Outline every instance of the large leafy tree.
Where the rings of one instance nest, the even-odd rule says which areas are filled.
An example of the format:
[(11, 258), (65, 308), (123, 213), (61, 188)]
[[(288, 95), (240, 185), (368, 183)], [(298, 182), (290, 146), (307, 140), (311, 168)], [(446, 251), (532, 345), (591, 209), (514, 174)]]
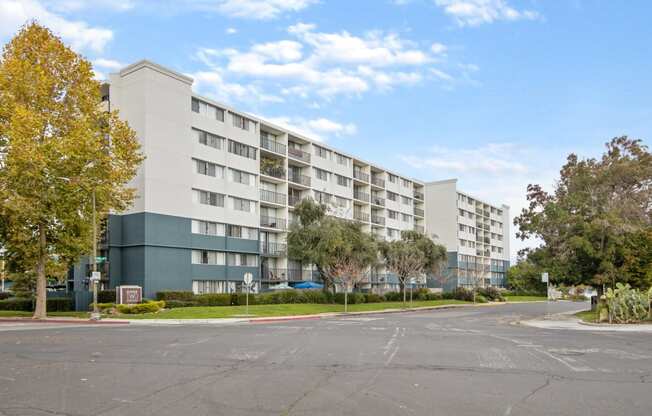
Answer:
[(397, 275), (403, 295), (403, 303), (406, 303), (406, 283), (409, 279), (423, 276), (429, 273), (437, 274), (446, 261), (447, 256), (445, 247), (435, 243), (424, 234), (414, 231), (404, 231), (400, 234), (402, 239), (380, 243), (380, 250), (387, 269)]
[(632, 238), (652, 227), (652, 156), (645, 145), (639, 140), (633, 140), (626, 137), (617, 137), (606, 144), (606, 151), (601, 158), (580, 159), (574, 154), (569, 155), (560, 172), (560, 177), (552, 193), (545, 192), (540, 185), (529, 185), (527, 191), (528, 206), (513, 222), (520, 228), (517, 237), (524, 239), (535, 237), (543, 241), (546, 258), (541, 260), (545, 262), (557, 282), (571, 285), (580, 284), (591, 284), (600, 287), (605, 284), (613, 285), (616, 280), (627, 281), (629, 276), (623, 260), (623, 254)]
[(2, 155), (0, 170), (0, 210), (3, 219), (1, 233), (2, 245), (25, 273), (33, 273), (36, 279), (36, 297), (35, 318), (44, 318), (46, 314), (46, 276), (59, 273), (61, 266), (71, 264), (90, 251), (92, 240), (93, 194), (97, 212), (119, 211), (128, 207), (135, 195), (135, 190), (125, 186), (135, 175), (142, 158), (134, 131), (113, 112), (106, 112), (101, 107), (100, 84), (96, 81), (90, 63), (65, 45), (49, 30), (35, 23), (29, 23), (4, 47), (0, 69), (0, 151)]

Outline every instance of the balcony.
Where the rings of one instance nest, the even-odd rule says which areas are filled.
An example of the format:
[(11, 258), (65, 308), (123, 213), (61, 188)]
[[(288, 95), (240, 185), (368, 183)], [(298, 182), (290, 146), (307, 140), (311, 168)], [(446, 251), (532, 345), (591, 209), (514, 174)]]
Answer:
[(268, 282), (289, 282), (312, 281), (319, 280), (316, 272), (311, 270), (295, 269), (271, 268), (263, 267), (261, 270), (261, 280)]
[(288, 180), (293, 183), (302, 185), (308, 187), (309, 187), (311, 183), (311, 178), (308, 176), (296, 173), (292, 171), (290, 171), (288, 176)]
[(262, 255), (270, 257), (274, 257), (281, 256), (285, 254), (287, 250), (287, 245), (284, 243), (270, 242), (260, 241), (260, 251)]
[(371, 183), (376, 186), (379, 187), (384, 188), (385, 186), (385, 181), (382, 179), (375, 177), (372, 176), (371, 179)]
[(419, 208), (414, 207), (414, 215), (422, 217), (424, 217), (424, 210)]
[(268, 150), (272, 152), (284, 155), (286, 154), (286, 149), (287, 149), (285, 145), (281, 143), (261, 136), (261, 139), (260, 144), (261, 148)]
[(425, 231), (424, 227), (419, 225), (414, 225), (414, 231), (416, 231), (423, 234)]
[(262, 227), (275, 229), (282, 230), (286, 230), (286, 222), (285, 218), (272, 217), (263, 215), (261, 215), (260, 220), (260, 226)]
[(380, 225), (385, 225), (385, 218), (380, 216), (374, 215), (372, 213), (371, 217), (371, 221), (373, 224)]
[(285, 179), (286, 175), (286, 170), (281, 167), (261, 166), (261, 174), (271, 177), (277, 178), (280, 179)]
[(354, 211), (354, 216), (353, 214), (354, 219), (360, 221), (365, 222), (369, 222), (370, 218), (370, 215), (366, 213), (359, 211)]
[(355, 169), (354, 168), (353, 173), (354, 178), (364, 182), (369, 182), (369, 174), (367, 174), (359, 170)]
[(266, 202), (282, 205), (285, 205), (286, 201), (286, 195), (282, 193), (261, 189), (260, 192), (260, 200)]
[(354, 199), (365, 202), (369, 202), (370, 198), (370, 194), (366, 193), (360, 191), (354, 190)]
[(415, 199), (423, 201), (424, 199), (424, 194), (420, 192), (414, 191), (414, 197)]
[(301, 196), (293, 195), (289, 195), (288, 200), (288, 205), (293, 207), (300, 203), (303, 198)]
[(288, 155), (294, 159), (302, 161), (306, 163), (310, 163), (311, 157), (310, 153), (303, 151), (303, 150), (291, 147), (288, 147)]
[(376, 205), (381, 206), (385, 206), (385, 199), (381, 197), (373, 195), (372, 194), (371, 202)]

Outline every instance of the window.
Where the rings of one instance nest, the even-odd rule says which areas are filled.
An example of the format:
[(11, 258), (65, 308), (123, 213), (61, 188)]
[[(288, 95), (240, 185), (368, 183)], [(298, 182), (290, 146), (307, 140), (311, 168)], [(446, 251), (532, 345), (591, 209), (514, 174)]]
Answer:
[(217, 223), (208, 221), (196, 220), (192, 220), (192, 233), (197, 234), (216, 236), (225, 236), (225, 225), (221, 223)]
[(252, 254), (234, 253), (228, 253), (228, 264), (231, 266), (257, 267), (258, 263), (257, 256)]
[(388, 210), (388, 217), (391, 219), (397, 220), (398, 218), (398, 212), (393, 210)]
[(233, 202), (233, 209), (235, 210), (247, 212), (255, 212), (255, 202), (250, 200), (233, 197), (231, 197), (231, 198)]
[(409, 222), (407, 223), (411, 222), (412, 217), (410, 215), (406, 214), (402, 214), (402, 221), (405, 222)]
[(232, 182), (239, 183), (250, 186), (252, 185), (252, 181), (254, 185), (255, 184), (255, 180), (251, 181), (254, 177), (255, 176), (251, 174), (246, 172), (234, 169), (230, 169)]
[(330, 151), (322, 147), (315, 145), (313, 145), (315, 149), (315, 154), (319, 157), (325, 159), (329, 159), (329, 155)]
[(465, 215), (465, 211), (461, 209), (457, 210), (459, 211), (459, 216), (463, 218)]
[(224, 110), (213, 105), (207, 103), (196, 98), (192, 98), (191, 103), (191, 109), (193, 112), (224, 122)]
[(398, 230), (392, 229), (393, 228), (388, 228), (387, 230), (387, 234), (389, 238), (391, 238), (398, 237), (399, 233)]
[(347, 208), (349, 205), (348, 200), (345, 198), (343, 198), (335, 196), (335, 203), (337, 207), (343, 208)]
[(224, 195), (218, 193), (207, 191), (195, 189), (194, 188), (193, 197), (194, 202), (205, 205), (209, 205), (219, 207), (224, 207)]
[(222, 148), (223, 144), (226, 139), (220, 136), (216, 135), (197, 129), (193, 128), (192, 130), (193, 138), (201, 144), (212, 147), (218, 149)]
[(237, 114), (232, 113), (233, 123), (234, 126), (247, 131), (250, 129), (250, 123), (252, 123), (252, 121), (244, 117)]
[(497, 215), (500, 216), (504, 215), (503, 214), (503, 211), (500, 209), (497, 210)]
[(396, 183), (398, 178), (396, 175), (389, 173), (388, 176), (390, 182), (392, 183)]
[(392, 201), (397, 201), (398, 194), (395, 193), (390, 191), (387, 191), (387, 198)]
[(408, 188), (412, 187), (411, 186), (411, 182), (410, 181), (406, 179), (402, 179), (402, 186)]
[(223, 178), (223, 173), (224, 169), (222, 166), (214, 164), (210, 162), (203, 161), (198, 159), (192, 159), (195, 163), (196, 167), (196, 172), (203, 175), (215, 177), (219, 178)]
[(330, 173), (326, 171), (318, 168), (314, 168), (316, 178), (323, 181), (328, 181), (329, 174)]
[(255, 228), (233, 225), (228, 225), (227, 230), (227, 237), (238, 238), (253, 240), (258, 240), (258, 230)]
[(337, 163), (341, 165), (348, 166), (349, 164), (349, 158), (345, 156), (338, 153), (336, 153), (336, 155)]
[(405, 196), (402, 196), (402, 203), (405, 205), (411, 205), (411, 199)]
[(463, 247), (467, 246), (466, 245), (466, 240), (462, 239), (458, 240), (460, 241), (460, 245)]
[(228, 151), (234, 154), (256, 160), (256, 148), (231, 140), (229, 140), (228, 145)]
[(462, 232), (466, 231), (466, 226), (463, 224), (459, 224), (459, 231), (463, 231)]
[(204, 250), (192, 250), (192, 264), (213, 265), (225, 265), (225, 253), (216, 251)]
[(323, 192), (318, 191), (314, 191), (314, 198), (318, 203), (323, 204), (329, 204), (331, 200), (331, 195)]
[(346, 187), (349, 187), (350, 185), (350, 179), (346, 177), (336, 174), (334, 175), (336, 176), (338, 185)]

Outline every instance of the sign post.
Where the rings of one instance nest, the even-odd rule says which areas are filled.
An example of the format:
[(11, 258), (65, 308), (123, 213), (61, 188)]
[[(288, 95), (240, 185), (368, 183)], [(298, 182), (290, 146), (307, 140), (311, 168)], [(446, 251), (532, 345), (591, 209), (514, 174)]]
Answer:
[(98, 284), (101, 278), (101, 273), (97, 271), (92, 271), (90, 281), (92, 285), (93, 291), (93, 312), (91, 315), (91, 320), (100, 320), (101, 317), (97, 303), (98, 302), (97, 295)]
[(248, 300), (249, 290), (251, 284), (253, 280), (253, 277), (252, 273), (248, 272), (246, 274), (245, 272), (243, 279), (246, 289), (246, 315), (249, 315), (249, 304)]
[(416, 284), (416, 280), (413, 276), (409, 281), (410, 285), (410, 305), (412, 308), (413, 294), (413, 289), (415, 282)]
[(547, 300), (550, 300), (550, 293), (549, 276), (548, 272), (543, 272), (541, 275), (541, 281), (547, 284)]

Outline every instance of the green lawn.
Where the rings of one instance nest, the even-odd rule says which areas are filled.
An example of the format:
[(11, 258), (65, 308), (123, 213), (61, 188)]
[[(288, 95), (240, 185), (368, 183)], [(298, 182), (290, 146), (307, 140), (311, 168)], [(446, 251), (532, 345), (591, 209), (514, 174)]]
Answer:
[[(88, 312), (79, 312), (71, 311), (69, 312), (49, 312), (47, 317), (65, 317), (86, 318), (90, 317)], [(0, 311), (0, 318), (5, 317), (32, 317), (33, 313), (32, 312), (18, 311)]]
[(544, 296), (506, 296), (506, 301), (509, 302), (519, 302), (538, 301), (546, 301), (548, 297)]
[(584, 322), (593, 323), (597, 322), (597, 311), (586, 310), (588, 311), (584, 311), (576, 313), (575, 316)]
[[(219, 318), (228, 318), (245, 314), (245, 306), (217, 306), (215, 307), (191, 307), (170, 309), (155, 313), (135, 315), (122, 314), (113, 317), (121, 319), (196, 319)], [(279, 304), (275, 305), (250, 305), (249, 314), (261, 317), (299, 315), (307, 315), (332, 312), (344, 312), (344, 305), (322, 304)], [(387, 309), (399, 309), (403, 306), (402, 302), (383, 302), (381, 303), (357, 304), (348, 306), (349, 312), (376, 311)], [(457, 304), (465, 304), (469, 302), (454, 300), (440, 300), (436, 301), (415, 301), (411, 304), (407, 303), (408, 307), (421, 307)]]

